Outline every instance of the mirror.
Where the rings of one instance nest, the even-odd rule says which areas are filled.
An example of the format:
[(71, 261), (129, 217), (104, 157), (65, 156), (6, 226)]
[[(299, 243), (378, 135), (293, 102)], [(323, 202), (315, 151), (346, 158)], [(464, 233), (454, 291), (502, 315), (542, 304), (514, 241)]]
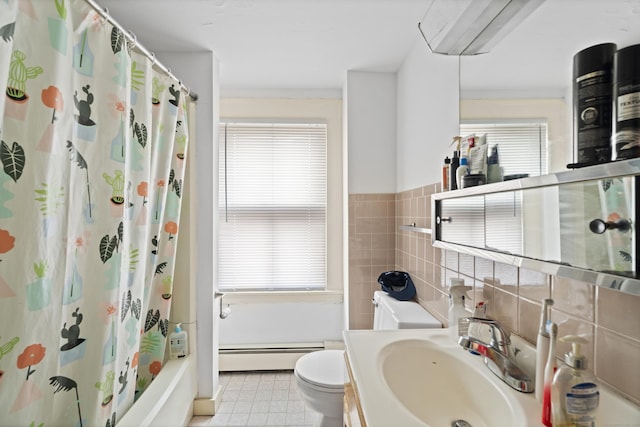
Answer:
[(640, 2), (623, 0), (567, 0), (559, 1), (547, 0), (487, 53), (479, 55), (460, 57), (460, 121), (524, 117), (548, 120), (549, 156), (549, 172), (566, 171), (566, 165), (573, 162), (572, 123), (572, 80), (574, 55), (584, 48), (605, 42), (615, 42), (619, 48), (640, 43)]
[[(576, 173), (564, 173), (484, 186), (489, 192), (481, 193), (482, 186), (459, 191), (434, 195), (434, 227), (433, 239), (434, 245), (520, 266), (530, 265), (535, 269), (586, 281), (585, 273), (591, 273), (590, 282), (640, 295), (640, 263), (635, 225), (640, 176), (636, 175), (595, 176), (589, 179), (576, 179)], [(583, 168), (582, 175), (592, 171), (606, 169), (602, 167)], [(640, 160), (631, 160), (624, 164), (640, 164)]]

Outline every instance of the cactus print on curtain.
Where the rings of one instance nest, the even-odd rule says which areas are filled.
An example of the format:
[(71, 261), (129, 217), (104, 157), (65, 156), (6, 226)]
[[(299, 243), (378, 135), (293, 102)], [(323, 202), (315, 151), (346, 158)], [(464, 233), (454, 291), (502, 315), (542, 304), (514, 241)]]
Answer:
[(111, 25), (83, 0), (0, 0), (0, 81), (4, 83), (0, 111), (0, 425), (43, 426), (113, 426), (160, 371), (163, 365), (171, 300), (188, 133), (185, 97), (178, 81), (154, 69), (152, 61), (135, 49), (120, 30)]

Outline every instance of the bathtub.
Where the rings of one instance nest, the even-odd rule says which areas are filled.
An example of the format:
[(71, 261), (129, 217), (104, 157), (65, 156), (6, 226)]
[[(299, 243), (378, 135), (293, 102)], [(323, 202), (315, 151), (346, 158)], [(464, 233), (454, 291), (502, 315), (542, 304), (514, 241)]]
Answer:
[(116, 424), (117, 427), (173, 427), (186, 426), (193, 416), (193, 404), (197, 391), (196, 366), (195, 356), (190, 355), (182, 359), (169, 360), (151, 384), (134, 404)]

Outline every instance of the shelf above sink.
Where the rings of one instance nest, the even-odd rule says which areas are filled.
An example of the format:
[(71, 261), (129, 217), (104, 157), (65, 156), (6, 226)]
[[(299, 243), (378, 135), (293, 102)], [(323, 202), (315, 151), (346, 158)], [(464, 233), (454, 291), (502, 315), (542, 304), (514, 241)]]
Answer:
[(417, 227), (414, 222), (413, 224), (401, 225), (399, 227), (400, 230), (409, 231), (426, 234), (430, 234), (432, 233), (432, 229), (431, 228), (427, 228)]

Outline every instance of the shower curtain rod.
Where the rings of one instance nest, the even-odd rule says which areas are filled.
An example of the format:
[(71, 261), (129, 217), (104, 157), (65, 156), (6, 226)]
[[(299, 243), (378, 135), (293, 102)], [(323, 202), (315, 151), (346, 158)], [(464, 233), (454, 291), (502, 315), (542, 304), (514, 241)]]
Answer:
[(120, 30), (128, 40), (134, 43), (134, 45), (138, 50), (149, 58), (153, 60), (153, 64), (155, 65), (170, 76), (178, 80), (181, 87), (190, 96), (193, 101), (197, 101), (198, 95), (182, 83), (182, 81), (173, 74), (170, 69), (163, 64), (156, 58), (155, 53), (148, 50), (140, 43), (138, 42), (134, 33), (127, 30), (114, 19), (109, 13), (107, 8), (99, 5), (93, 0), (85, 0), (93, 9), (109, 22)]

